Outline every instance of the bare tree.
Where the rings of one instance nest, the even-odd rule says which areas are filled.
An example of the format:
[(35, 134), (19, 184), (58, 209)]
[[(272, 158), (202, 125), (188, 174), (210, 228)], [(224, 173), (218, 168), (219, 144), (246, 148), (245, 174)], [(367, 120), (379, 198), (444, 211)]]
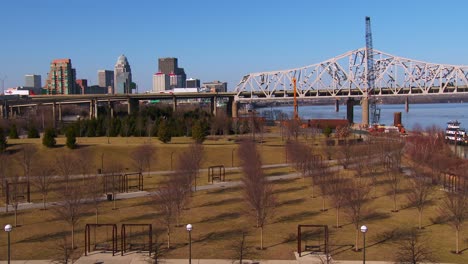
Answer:
[(38, 150), (37, 146), (32, 144), (22, 144), (21, 149), (22, 155), (19, 157), (21, 166), (23, 168), (23, 172), (25, 177), (28, 182), (30, 181), (30, 177), (33, 159)]
[(144, 169), (146, 168), (149, 177), (150, 174), (151, 162), (155, 154), (155, 148), (150, 144), (143, 144), (138, 146), (135, 150), (131, 152), (130, 156), (137, 171), (141, 173), (143, 173)]
[(0, 183), (2, 190), (2, 196), (4, 196), (6, 191), (6, 182), (7, 176), (9, 172), (9, 162), (10, 158), (9, 157), (6, 153), (0, 152)]
[(18, 225), (18, 208), (20, 203), (24, 201), (26, 192), (27, 184), (30, 184), (26, 182), (22, 182), (19, 175), (15, 174), (14, 176), (9, 178), (10, 182), (7, 183), (8, 193), (8, 199), (9, 203), (5, 206), (11, 205), (13, 207), (14, 213), (14, 226), (17, 227)]
[(201, 166), (201, 162), (203, 157), (203, 145), (198, 143), (194, 143), (189, 145), (188, 149), (179, 155), (179, 157), (176, 169), (176, 174), (180, 177), (186, 178), (185, 179), (186, 184), (189, 191), (196, 190), (197, 184), (197, 177)]
[(86, 189), (86, 195), (91, 204), (94, 209), (95, 213), (95, 221), (97, 225), (99, 222), (99, 206), (102, 200), (103, 196), (102, 185), (103, 187), (103, 179), (101, 176), (97, 175), (90, 175), (92, 176), (88, 177), (85, 183)]
[(149, 258), (147, 261), (147, 263), (154, 264), (161, 264), (165, 262), (163, 259), (163, 255), (164, 256), (166, 251), (163, 247), (164, 243), (161, 242), (159, 233), (155, 233), (153, 237), (153, 253)]
[(253, 249), (246, 240), (246, 232), (242, 230), (242, 234), (229, 245), (229, 250), (232, 251), (232, 264), (237, 263), (241, 264), (245, 262), (243, 260), (253, 258), (255, 255), (252, 249)]
[(170, 249), (171, 237), (172, 225), (176, 217), (176, 213), (175, 209), (176, 205), (174, 195), (175, 197), (175, 190), (172, 189), (174, 185), (169, 185), (167, 182), (162, 184), (161, 188), (156, 192), (151, 197), (153, 204), (157, 211), (160, 216), (157, 220), (159, 222), (164, 226), (166, 230), (167, 242), (167, 248)]
[(414, 230), (410, 230), (410, 231), (400, 237), (395, 243), (397, 246), (397, 250), (395, 251), (394, 260), (396, 264), (407, 264), (430, 263), (437, 263), (437, 260), (432, 249), (422, 240), (418, 231)]
[(75, 249), (74, 243), (74, 239), (75, 227), (83, 215), (87, 208), (84, 206), (85, 190), (83, 190), (83, 185), (76, 183), (73, 185), (69, 185), (67, 189), (63, 186), (57, 190), (57, 197), (60, 202), (56, 205), (58, 206), (51, 207), (54, 214), (61, 220), (65, 221), (70, 225), (71, 237), (71, 248)]
[(260, 228), (260, 249), (263, 249), (263, 234), (264, 228), (268, 221), (273, 215), (276, 203), (276, 198), (273, 192), (272, 184), (266, 178), (262, 170), (262, 165), (260, 156), (253, 141), (243, 141), (240, 145), (238, 150), (239, 158), (241, 161), (241, 165), (243, 173), (242, 179), (244, 196), (247, 203), (252, 209), (257, 228)]
[(368, 197), (370, 190), (367, 182), (362, 178), (358, 179), (354, 179), (349, 182), (348, 187), (344, 189), (344, 194), (346, 198), (345, 205), (346, 205), (345, 212), (349, 219), (352, 224), (353, 222), (355, 229), (355, 250), (358, 251), (359, 249), (358, 243), (359, 239), (360, 227), (360, 222), (364, 216), (364, 207)]
[(431, 199), (431, 196), (434, 190), (434, 187), (431, 182), (431, 177), (427, 175), (420, 169), (415, 168), (415, 169), (409, 180), (410, 187), (409, 192), (406, 196), (411, 206), (415, 206), (418, 211), (418, 229), (422, 229), (422, 214), (424, 209)]
[(452, 192), (446, 192), (440, 210), (441, 216), (446, 217), (448, 222), (452, 227), (455, 231), (456, 248), (455, 253), (458, 254), (460, 253), (459, 246), (459, 234), (468, 216), (468, 196), (466, 192), (460, 192), (456, 193)]
[(60, 178), (64, 183), (65, 190), (66, 189), (68, 189), (71, 180), (70, 176), (74, 173), (76, 169), (79, 165), (77, 157), (75, 153), (62, 153), (64, 154), (57, 155), (55, 159), (56, 159), (55, 167), (56, 171), (60, 177)]
[(41, 165), (42, 164), (38, 164), (33, 167), (32, 171), (34, 172), (35, 176), (31, 178), (31, 183), (41, 194), (43, 202), (43, 209), (46, 210), (47, 197), (50, 191), (51, 187), (51, 186), (54, 182), (54, 177), (55, 171), (53, 168)]
[(54, 248), (54, 255), (52, 260), (51, 263), (62, 264), (74, 263), (80, 258), (80, 254), (78, 250), (72, 246), (72, 244), (66, 235), (62, 239), (57, 242), (55, 247)]
[(339, 222), (340, 218), (340, 210), (345, 204), (347, 199), (346, 192), (349, 185), (349, 180), (341, 176), (340, 171), (335, 171), (329, 175), (329, 179), (326, 184), (327, 192), (331, 198), (331, 201), (336, 211), (336, 223), (335, 227), (337, 228), (341, 227)]

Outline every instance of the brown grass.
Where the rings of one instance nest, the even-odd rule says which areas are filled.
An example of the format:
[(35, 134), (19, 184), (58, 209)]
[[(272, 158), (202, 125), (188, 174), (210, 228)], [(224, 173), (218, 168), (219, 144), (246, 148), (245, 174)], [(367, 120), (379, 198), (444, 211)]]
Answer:
[[(363, 252), (355, 252), (351, 250), (354, 240), (354, 227), (342, 216), (343, 227), (338, 229), (332, 227), (335, 221), (335, 211), (331, 208), (325, 212), (321, 212), (321, 197), (312, 198), (307, 179), (294, 179), (275, 182), (274, 187), (279, 199), (279, 207), (272, 223), (268, 224), (265, 229), (265, 242), (266, 250), (256, 251), (259, 259), (294, 259), (293, 253), (296, 249), (296, 241), (289, 241), (299, 224), (326, 224), (330, 226), (332, 253), (335, 259), (360, 260)], [(243, 229), (248, 231), (247, 241), (255, 246), (259, 246), (259, 231), (255, 228), (245, 212), (246, 208), (240, 192), (240, 187), (229, 189), (220, 189), (196, 192), (189, 206), (182, 215), (182, 224), (191, 223), (194, 227), (192, 233), (194, 258), (229, 258), (229, 245), (240, 236)], [(397, 228), (417, 226), (417, 212), (415, 208), (404, 208), (406, 201), (402, 193), (398, 197), (401, 210), (392, 214), (392, 200), (387, 194), (388, 188), (381, 184), (378, 188), (376, 198), (369, 201), (367, 208), (373, 217), (362, 222), (368, 226), (366, 255), (368, 260), (391, 260), (395, 247), (389, 240), (389, 235)], [(53, 217), (50, 210), (30, 210), (20, 212), (19, 222), (23, 225), (12, 231), (12, 259), (51, 259), (53, 245), (64, 235), (69, 233), (67, 225)], [(425, 239), (436, 252), (441, 262), (468, 263), (467, 250), (460, 255), (455, 255), (449, 252), (454, 248), (454, 232), (447, 224), (434, 224), (429, 220), (438, 216), (438, 205), (443, 192), (438, 190), (434, 203), (425, 210), (423, 217), (424, 235)], [(100, 223), (153, 223), (156, 230), (161, 228), (156, 221), (157, 216), (148, 197), (117, 201), (117, 210), (112, 210), (112, 202), (101, 202)], [(79, 138), (78, 143), (92, 150), (98, 164), (91, 165), (96, 169), (100, 167), (100, 154), (111, 157), (130, 169), (130, 160), (127, 154), (136, 146), (144, 142), (148, 142), (148, 138), (111, 138), (111, 144), (107, 144), (107, 138)], [(221, 139), (204, 142), (206, 153), (202, 167), (223, 164), (230, 168), (232, 149), (238, 148), (233, 140)], [(150, 141), (158, 149), (152, 170), (170, 170), (170, 153), (183, 151), (190, 139), (184, 138), (175, 138), (171, 144), (161, 144), (154, 138)], [(264, 164), (284, 163), (285, 157), (281, 139), (271, 137), (259, 147), (264, 159)], [(187, 233), (184, 227), (176, 227), (172, 239), (173, 249), (167, 254), (166, 258), (187, 258)], [(94, 223), (94, 215), (91, 210), (77, 225), (76, 242), (83, 250), (84, 244), (84, 223)], [(41, 156), (47, 164), (53, 166), (53, 155), (62, 151), (70, 151), (62, 147), (51, 150), (41, 148)], [(145, 190), (155, 190), (158, 181), (164, 180), (165, 175), (155, 174), (149, 178), (145, 175)], [(1, 224), (12, 223), (13, 213), (2, 213), (0, 217)], [(289, 168), (267, 170), (268, 175), (288, 174)], [(6, 239), (0, 239), (0, 256), (4, 259), (6, 255)], [(227, 179), (234, 181), (240, 178), (239, 172), (229, 172)], [(9, 143), (18, 144), (28, 141), (37, 144), (41, 143), (37, 140), (14, 141), (10, 139)], [(201, 174), (199, 178), (199, 184), (207, 184), (207, 175)], [(33, 196), (33, 202), (39, 202), (40, 198), (36, 192)], [(460, 244), (462, 249), (468, 249), (466, 241)], [(234, 157), (236, 167), (239, 159)], [(63, 144), (63, 139), (58, 139), (59, 144)], [(106, 229), (101, 235), (106, 236)], [(465, 241), (466, 235), (461, 236)]]

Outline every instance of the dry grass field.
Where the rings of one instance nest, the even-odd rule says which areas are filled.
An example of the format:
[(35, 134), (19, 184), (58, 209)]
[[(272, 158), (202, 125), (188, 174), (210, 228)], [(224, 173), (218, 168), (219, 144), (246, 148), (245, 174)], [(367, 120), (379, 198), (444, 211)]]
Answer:
[[(172, 249), (165, 254), (166, 258), (187, 258), (187, 232), (184, 225), (189, 223), (194, 226), (192, 233), (194, 258), (229, 258), (232, 253), (232, 243), (239, 239), (242, 231), (247, 231), (247, 243), (253, 247), (260, 246), (259, 230), (255, 227), (243, 198), (241, 186), (196, 192), (182, 215), (181, 227), (174, 227), (172, 237)], [(298, 224), (321, 224), (329, 226), (331, 251), (334, 259), (353, 260), (361, 260), (362, 252), (353, 252), (354, 238), (354, 227), (342, 212), (341, 217), (342, 228), (331, 227), (335, 224), (335, 211), (327, 200), (327, 211), (321, 212), (322, 200), (320, 196), (312, 197), (309, 180), (299, 179), (281, 179), (274, 182), (274, 189), (278, 199), (278, 205), (274, 216), (265, 229), (264, 238), (266, 250), (253, 250), (257, 259), (294, 259), (293, 252), (297, 250), (295, 236)], [(58, 138), (58, 148), (48, 149), (42, 147), (39, 140), (9, 140), (11, 156), (19, 158), (20, 154), (17, 150), (25, 143), (37, 144), (39, 151), (36, 156), (44, 166), (55, 166), (57, 154), (85, 150), (95, 163), (89, 165), (89, 170), (95, 172), (103, 163), (104, 171), (112, 164), (118, 164), (129, 171), (135, 170), (129, 157), (131, 151), (141, 144), (153, 144), (156, 149), (156, 154), (151, 166), (151, 171), (166, 171), (171, 169), (171, 153), (173, 166), (176, 164), (177, 154), (183, 152), (192, 139), (186, 138), (174, 138), (170, 144), (163, 144), (154, 138), (109, 138), (110, 144), (107, 138), (78, 138), (79, 150), (69, 150), (64, 147), (64, 138)], [(367, 248), (366, 253), (368, 260), (391, 260), (396, 250), (396, 244), (388, 237), (391, 232), (399, 228), (417, 227), (417, 209), (406, 206), (407, 182), (403, 181), (403, 189), (398, 196), (399, 212), (391, 212), (393, 204), (388, 187), (381, 175), (374, 196), (366, 202), (365, 211), (370, 212), (370, 217), (363, 221), (369, 228), (366, 239)], [(19, 226), (12, 231), (12, 259), (49, 259), (55, 254), (58, 243), (63, 236), (70, 234), (68, 225), (53, 215), (51, 210), (34, 209), (19, 212)], [(435, 224), (430, 220), (437, 218), (443, 190), (436, 190), (431, 204), (423, 213), (423, 239), (434, 251), (441, 262), (468, 263), (468, 247), (466, 232), (461, 235), (463, 253), (459, 255), (451, 253), (455, 245), (454, 231), (448, 224)], [(114, 223), (119, 225), (123, 223), (152, 223), (156, 230), (163, 230), (153, 203), (149, 197), (115, 201), (117, 209), (113, 211), (113, 202), (104, 201), (100, 205), (100, 223)], [(204, 146), (205, 154), (201, 168), (222, 164), (228, 167), (240, 165), (235, 152), (238, 146), (234, 137), (205, 141)], [(262, 156), (263, 164), (280, 164), (286, 161), (284, 144), (279, 137), (265, 139), (258, 147)], [(75, 240), (80, 250), (84, 251), (84, 224), (95, 222), (94, 211), (90, 209), (77, 224)], [(158, 183), (168, 177), (168, 173), (154, 173), (149, 176), (145, 174), (145, 191), (157, 190)], [(264, 170), (267, 175), (276, 176), (294, 172), (290, 167)], [(3, 231), (0, 237), (0, 258), (4, 259), (6, 255), (6, 237)], [(13, 213), (0, 213), (0, 221), (2, 225), (13, 222)], [(238, 181), (241, 176), (239, 171), (227, 172), (227, 181)], [(10, 173), (22, 174), (22, 170), (17, 162), (12, 161)], [(42, 198), (34, 189), (31, 202), (40, 203)], [(199, 185), (207, 184), (206, 173), (201, 173), (198, 180)], [(97, 234), (98, 240), (109, 235), (109, 230), (103, 229), (101, 233)], [(304, 242), (310, 244), (318, 243), (312, 238)], [(347, 175), (353, 175), (353, 171), (343, 171)], [(159, 237), (160, 241), (165, 242), (165, 235)], [(55, 194), (51, 193), (49, 200), (54, 200)], [(80, 173), (78, 167), (76, 173)]]

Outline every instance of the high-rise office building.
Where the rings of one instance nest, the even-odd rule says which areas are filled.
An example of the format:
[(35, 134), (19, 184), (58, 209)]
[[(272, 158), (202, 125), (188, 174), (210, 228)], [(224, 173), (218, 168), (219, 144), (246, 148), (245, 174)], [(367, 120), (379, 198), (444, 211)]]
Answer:
[(131, 89), (132, 79), (131, 69), (127, 59), (124, 55), (121, 55), (118, 59), (114, 69), (114, 85), (112, 93), (115, 94), (127, 94), (131, 93)]
[(28, 88), (36, 89), (40, 89), (42, 85), (41, 80), (41, 75), (31, 75), (27, 74), (29, 75), (25, 75), (25, 87)]
[(153, 87), (152, 92), (156, 93), (163, 92), (167, 90), (170, 90), (170, 76), (163, 73), (159, 72), (153, 75)]
[(159, 58), (158, 63), (159, 72), (160, 72), (167, 75), (176, 75), (181, 77), (175, 77), (173, 78), (179, 80), (175, 83), (171, 83), (171, 87), (174, 88), (178, 87), (183, 88), (185, 88), (186, 84), (186, 75), (184, 69), (178, 67), (178, 58), (169, 57), (167, 58)]
[(87, 94), (88, 87), (87, 80), (88, 79), (79, 79), (75, 81), (77, 82), (76, 83), (77, 93), (82, 94)]
[(45, 88), (47, 94), (77, 94), (75, 87), (76, 71), (72, 68), (71, 59), (57, 59), (53, 60), (50, 66), (50, 70)]
[(113, 85), (114, 81), (114, 71), (108, 70), (98, 70), (98, 86), (104, 88), (109, 88), (112, 90)]
[(190, 78), (186, 80), (186, 88), (200, 88), (200, 79), (196, 79)]
[(203, 90), (210, 92), (227, 92), (227, 82), (214, 81), (212, 82), (207, 82), (203, 83)]

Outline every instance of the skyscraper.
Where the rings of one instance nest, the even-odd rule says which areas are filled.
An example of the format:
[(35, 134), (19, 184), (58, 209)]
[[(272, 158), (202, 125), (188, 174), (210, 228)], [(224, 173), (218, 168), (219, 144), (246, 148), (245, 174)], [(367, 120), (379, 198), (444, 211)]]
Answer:
[(190, 78), (186, 80), (186, 88), (200, 88), (200, 79), (196, 79)]
[(114, 80), (114, 71), (108, 70), (98, 70), (98, 86), (103, 88), (107, 88), (111, 87), (111, 91), (113, 86)]
[(53, 60), (50, 66), (50, 70), (47, 81), (45, 89), (47, 94), (76, 94), (75, 83), (76, 75), (76, 71), (72, 68), (71, 59), (57, 59)]
[(28, 88), (36, 89), (40, 89), (42, 85), (41, 80), (41, 75), (31, 75), (27, 74), (29, 75), (25, 75), (25, 87)]
[(170, 76), (163, 73), (159, 72), (153, 75), (153, 87), (152, 92), (156, 93), (161, 92), (163, 92), (167, 90), (170, 90)]
[(184, 69), (178, 67), (178, 59), (173, 57), (170, 57), (166, 58), (159, 58), (158, 63), (159, 68), (159, 72), (160, 72), (167, 75), (176, 75), (180, 77), (173, 77), (173, 80), (177, 80), (178, 81), (171, 82), (171, 88), (185, 88), (186, 86), (186, 75)]
[(80, 94), (86, 94), (88, 89), (87, 79), (78, 79), (77, 81), (76, 79), (76, 83), (77, 93)]
[(132, 79), (131, 69), (127, 59), (124, 55), (121, 55), (118, 59), (114, 69), (114, 85), (112, 93), (115, 94), (127, 94), (131, 93), (131, 89)]
[(206, 82), (202, 84), (204, 90), (210, 92), (227, 92), (227, 82), (214, 81), (212, 82)]

